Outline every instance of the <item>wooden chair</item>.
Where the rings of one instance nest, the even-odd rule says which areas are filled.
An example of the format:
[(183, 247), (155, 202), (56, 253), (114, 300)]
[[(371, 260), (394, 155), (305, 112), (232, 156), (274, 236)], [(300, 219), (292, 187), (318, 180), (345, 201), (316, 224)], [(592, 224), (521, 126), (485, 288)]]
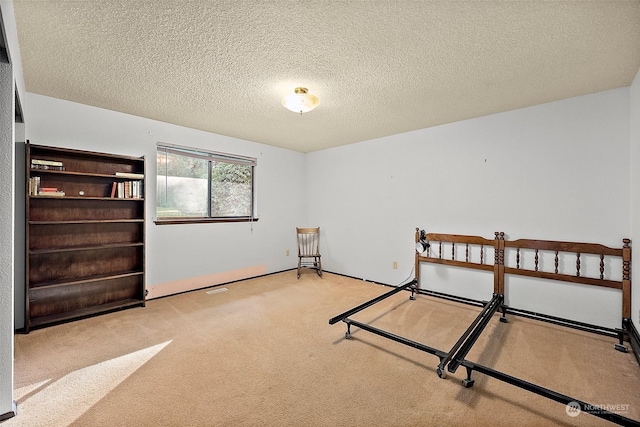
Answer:
[(298, 264), (297, 277), (300, 277), (301, 268), (305, 267), (308, 268), (315, 269), (318, 275), (322, 278), (322, 271), (321, 256), (319, 252), (319, 227), (313, 228), (304, 228), (296, 227), (298, 247)]

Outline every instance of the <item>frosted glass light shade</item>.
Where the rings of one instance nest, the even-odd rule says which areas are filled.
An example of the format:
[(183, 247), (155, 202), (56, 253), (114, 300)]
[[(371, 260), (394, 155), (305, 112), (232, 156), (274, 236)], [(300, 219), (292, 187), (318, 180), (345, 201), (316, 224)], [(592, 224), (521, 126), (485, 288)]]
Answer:
[(282, 101), (282, 105), (290, 111), (302, 114), (313, 110), (320, 102), (316, 96), (309, 94), (307, 88), (299, 87), (295, 89), (294, 93), (287, 95)]

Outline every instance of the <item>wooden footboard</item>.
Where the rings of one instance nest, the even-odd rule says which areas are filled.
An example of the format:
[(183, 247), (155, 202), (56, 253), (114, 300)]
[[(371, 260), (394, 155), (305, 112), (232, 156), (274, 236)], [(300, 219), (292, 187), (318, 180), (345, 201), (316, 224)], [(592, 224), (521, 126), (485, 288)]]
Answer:
[(494, 272), (494, 294), (500, 294), (500, 276), (499, 271), (500, 261), (498, 257), (501, 252), (499, 233), (495, 233), (495, 239), (488, 239), (477, 236), (431, 233), (424, 233), (421, 237), (420, 230), (416, 227), (415, 243), (419, 242), (422, 237), (431, 246), (421, 255), (416, 253), (415, 263), (416, 263), (415, 273), (420, 287), (420, 270), (419, 266), (421, 262), (432, 263)]
[[(504, 274), (510, 274), (611, 288), (622, 290), (622, 318), (631, 318), (631, 291), (630, 270), (631, 254), (630, 239), (623, 239), (623, 248), (613, 248), (599, 244), (555, 241), (524, 239), (519, 239), (514, 241), (504, 240), (505, 251), (514, 251), (516, 256), (503, 256), (504, 264)], [(615, 278), (617, 271), (612, 271), (611, 264), (619, 266), (622, 274)], [(585, 262), (591, 262), (591, 269), (587, 270), (585, 266)], [(549, 265), (542, 267), (543, 258)], [(525, 254), (531, 257), (525, 260)]]
[(631, 319), (631, 248), (629, 239), (623, 239), (623, 247), (613, 248), (601, 244), (527, 239), (505, 240), (505, 232), (495, 232), (494, 239), (465, 235), (433, 233), (426, 233), (416, 228), (415, 241), (425, 240), (430, 246), (424, 253), (415, 255), (415, 268), (418, 289), (420, 285), (420, 263), (425, 262), (494, 272), (494, 294), (505, 295), (505, 276), (509, 274), (618, 289), (622, 290), (622, 319)]

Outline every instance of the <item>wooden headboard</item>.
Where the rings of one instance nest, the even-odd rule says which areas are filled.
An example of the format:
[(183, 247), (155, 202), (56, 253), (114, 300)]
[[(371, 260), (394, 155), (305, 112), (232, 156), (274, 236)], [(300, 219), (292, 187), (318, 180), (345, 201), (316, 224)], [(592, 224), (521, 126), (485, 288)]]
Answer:
[[(416, 265), (415, 272), (419, 287), (420, 281), (420, 274), (419, 263), (423, 262), (455, 266), (458, 267), (469, 268), (494, 272), (494, 293), (500, 293), (499, 254), (499, 233), (495, 232), (496, 236), (493, 240), (477, 236), (431, 233), (424, 234), (424, 238), (431, 246), (421, 255), (416, 253), (415, 259)], [(416, 228), (416, 244), (420, 239), (420, 230)], [(464, 258), (459, 251), (464, 250)]]
[[(416, 253), (415, 260), (416, 279), (420, 285), (420, 262), (442, 264), (465, 268), (494, 271), (494, 293), (505, 295), (505, 275), (509, 274), (618, 289), (622, 291), (622, 319), (631, 319), (631, 248), (629, 239), (623, 239), (623, 247), (613, 248), (599, 244), (528, 239), (506, 240), (504, 232), (496, 232), (493, 239), (474, 236), (433, 233), (426, 233), (422, 236), (431, 246), (421, 255)], [(586, 269), (583, 264), (588, 258), (591, 266), (595, 257), (598, 264), (594, 275), (593, 268)], [(421, 233), (417, 227), (415, 237), (416, 244), (420, 239)], [(566, 260), (575, 261), (575, 268), (568, 267)], [(612, 265), (620, 267), (621, 271), (613, 271)], [(486, 256), (490, 250), (492, 256)]]

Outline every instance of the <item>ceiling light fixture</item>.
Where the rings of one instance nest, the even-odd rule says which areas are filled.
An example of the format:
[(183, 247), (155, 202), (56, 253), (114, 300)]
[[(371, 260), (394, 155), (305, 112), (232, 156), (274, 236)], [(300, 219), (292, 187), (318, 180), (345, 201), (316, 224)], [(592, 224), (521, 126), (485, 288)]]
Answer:
[(302, 114), (312, 110), (319, 105), (319, 101), (318, 97), (308, 93), (308, 89), (303, 87), (296, 87), (293, 94), (287, 95), (282, 101), (282, 105), (290, 111)]

